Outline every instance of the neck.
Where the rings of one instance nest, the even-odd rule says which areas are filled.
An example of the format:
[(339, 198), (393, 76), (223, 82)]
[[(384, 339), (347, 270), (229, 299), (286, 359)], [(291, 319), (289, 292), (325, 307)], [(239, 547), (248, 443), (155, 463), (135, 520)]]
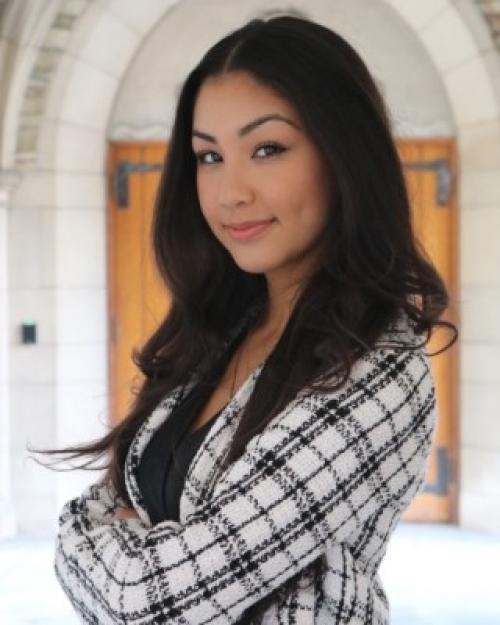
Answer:
[(266, 274), (268, 298), (267, 305), (261, 323), (261, 329), (270, 333), (281, 333), (287, 324), (299, 296), (305, 286), (320, 268), (321, 264), (320, 248), (317, 252), (309, 256), (306, 262), (296, 264), (292, 269), (287, 268), (286, 272), (279, 269)]
[(266, 305), (256, 329), (264, 334), (270, 335), (281, 334), (286, 326), (289, 320), (300, 292), (301, 284), (293, 284), (281, 289), (268, 288), (269, 297)]

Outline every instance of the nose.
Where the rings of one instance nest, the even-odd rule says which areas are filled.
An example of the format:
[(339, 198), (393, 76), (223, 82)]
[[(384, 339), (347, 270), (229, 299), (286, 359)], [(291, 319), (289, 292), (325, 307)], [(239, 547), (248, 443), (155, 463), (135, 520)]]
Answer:
[(225, 162), (222, 173), (221, 171), (219, 182), (219, 202), (220, 206), (229, 208), (243, 203), (247, 203), (251, 201), (253, 194), (250, 181), (246, 175), (243, 166), (236, 164), (229, 165)]

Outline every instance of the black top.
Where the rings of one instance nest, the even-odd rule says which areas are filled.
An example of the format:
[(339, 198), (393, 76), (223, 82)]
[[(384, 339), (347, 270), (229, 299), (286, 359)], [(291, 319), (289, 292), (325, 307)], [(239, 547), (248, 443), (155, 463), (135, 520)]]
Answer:
[(144, 500), (144, 504), (153, 525), (167, 519), (179, 521), (179, 505), (186, 475), (192, 461), (209, 430), (225, 406), (206, 423), (194, 432), (190, 432), (191, 425), (209, 398), (225, 370), (229, 360), (247, 332), (243, 331), (228, 348), (210, 377), (198, 383), (169, 416), (155, 433), (144, 451), (137, 475), (137, 481)]

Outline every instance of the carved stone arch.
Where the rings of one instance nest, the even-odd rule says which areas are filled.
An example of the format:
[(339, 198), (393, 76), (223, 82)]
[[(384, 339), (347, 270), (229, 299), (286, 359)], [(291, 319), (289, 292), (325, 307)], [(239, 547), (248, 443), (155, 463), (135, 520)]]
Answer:
[[(17, 75), (13, 76), (9, 86), (13, 106), (5, 106), (5, 126), (15, 131), (15, 137), (7, 131), (3, 137), (3, 167), (29, 168), (35, 164), (41, 123), (45, 111), (44, 107), (48, 91), (71, 37), (83, 19), (87, 21), (87, 35), (92, 38), (92, 29), (88, 26), (98, 22), (101, 14), (107, 11), (118, 19), (128, 14), (134, 15), (132, 0), (101, 0), (97, 3), (91, 3), (87, 0), (57, 0), (43, 5), (43, 11), (39, 12), (41, 5), (34, 2), (16, 3), (3, 0), (0, 4), (0, 22), (6, 31), (23, 20), (39, 21), (36, 28), (26, 35), (35, 52), (25, 53), (31, 60), (29, 76), (24, 78), (25, 83), (22, 98), (18, 95), (15, 83), (24, 81), (19, 69), (27, 65), (27, 58), (19, 59), (16, 65)], [(417, 3), (405, 3), (400, 0), (382, 0), (392, 6), (397, 13), (414, 28), (419, 36), (422, 30), (437, 14), (448, 12), (450, 20), (462, 19), (464, 29), (469, 25), (474, 28), (476, 39), (480, 39), (476, 50), (471, 46), (471, 52), (478, 53), (488, 44), (500, 51), (500, 6), (488, 0), (479, 0), (468, 8), (465, 3), (448, 0), (434, 3), (434, 8), (422, 10)], [(151, 27), (160, 20), (163, 14), (182, 0), (162, 1), (149, 2), (150, 14), (142, 23)], [(470, 24), (475, 15), (481, 15), (489, 34), (478, 33), (481, 29), (480, 23)], [(278, 14), (287, 11), (263, 9), (262, 16)], [(500, 79), (493, 76), (489, 67), (490, 80), (500, 83)], [(289, 12), (303, 13), (303, 9), (292, 7)], [(429, 50), (431, 56), (437, 55), (440, 50)], [(10, 159), (5, 151), (10, 146)], [(426, 38), (421, 36), (423, 43), (427, 47)], [(89, 42), (81, 38), (82, 46)], [(25, 22), (23, 31), (29, 31)], [(456, 100), (451, 93), (452, 104)], [(143, 31), (141, 36), (147, 36), (147, 32)]]

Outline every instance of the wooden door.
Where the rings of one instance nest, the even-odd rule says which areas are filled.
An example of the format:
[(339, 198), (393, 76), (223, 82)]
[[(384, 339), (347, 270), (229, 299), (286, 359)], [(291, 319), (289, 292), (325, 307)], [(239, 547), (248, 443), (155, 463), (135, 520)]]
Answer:
[[(137, 386), (142, 375), (131, 360), (132, 348), (144, 342), (168, 310), (169, 298), (155, 273), (150, 238), (150, 229), (155, 195), (167, 144), (150, 142), (114, 142), (109, 145), (108, 166), (109, 193), (108, 214), (109, 367), (111, 421), (116, 422), (126, 416), (132, 397), (132, 388)], [(413, 225), (417, 236), (447, 284), (453, 303), (458, 301), (457, 211), (455, 189), (456, 173), (454, 141), (450, 140), (398, 140), (398, 150), (403, 164), (411, 200)], [(457, 521), (458, 381), (458, 355), (456, 343), (451, 349), (430, 359), (436, 386), (438, 422), (424, 489), (414, 500), (403, 516), (403, 520), (442, 521)], [(448, 333), (439, 331), (426, 347), (430, 353), (438, 350), (448, 338)], [(458, 312), (452, 305), (444, 318), (458, 324)]]
[[(456, 196), (457, 173), (455, 143), (453, 139), (412, 139), (398, 141), (398, 150), (404, 166), (405, 176), (412, 206), (412, 221), (415, 234), (447, 285), (450, 295), (450, 305), (443, 318), (460, 326), (457, 306), (458, 298), (458, 216)], [(458, 383), (459, 367), (457, 342), (443, 353), (430, 358), (431, 366), (436, 385), (437, 425), (424, 489), (413, 501), (402, 517), (403, 520), (457, 522), (458, 470)], [(433, 336), (426, 348), (431, 355), (449, 342), (452, 334), (440, 329)]]
[(165, 142), (111, 142), (109, 146), (107, 164), (108, 186), (107, 237), (108, 261), (108, 289), (109, 369), (108, 378), (110, 393), (110, 420), (115, 424), (127, 415), (133, 396), (133, 389), (138, 388), (143, 376), (132, 360), (132, 348), (141, 346), (155, 329), (167, 312), (170, 300), (158, 277), (152, 255), (151, 226), (155, 198), (166, 149)]

